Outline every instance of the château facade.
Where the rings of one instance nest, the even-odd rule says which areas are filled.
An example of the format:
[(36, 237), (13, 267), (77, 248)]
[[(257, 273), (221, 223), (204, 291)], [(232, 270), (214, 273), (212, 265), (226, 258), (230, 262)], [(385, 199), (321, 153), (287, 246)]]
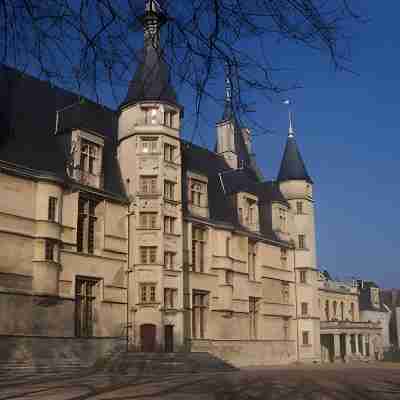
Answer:
[(123, 340), (130, 351), (207, 351), (237, 365), (255, 365), (297, 362), (317, 362), (321, 360), (321, 286), (316, 256), (313, 184), (300, 154), (291, 125), (277, 180), (266, 181), (257, 167), (248, 129), (241, 127), (234, 114), (228, 89), (222, 119), (216, 122), (217, 147), (214, 152), (182, 140), (180, 132), (183, 110), (170, 83), (168, 68), (160, 55), (159, 34), (163, 20), (161, 11), (150, 3), (143, 14), (144, 36), (143, 58), (130, 84), (124, 101), (116, 111), (88, 100), (82, 101), (76, 95), (4, 66), (0, 78), (0, 128), (2, 140), (0, 150), (0, 335), (106, 339), (111, 342)]

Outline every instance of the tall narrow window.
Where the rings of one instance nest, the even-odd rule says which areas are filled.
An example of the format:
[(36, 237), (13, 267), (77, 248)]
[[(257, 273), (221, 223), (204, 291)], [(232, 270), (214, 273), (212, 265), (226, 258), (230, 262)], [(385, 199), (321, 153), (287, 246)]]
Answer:
[(256, 247), (255, 243), (249, 241), (248, 246), (248, 270), (249, 280), (253, 280), (253, 282), (256, 278)]
[(355, 312), (354, 303), (351, 303), (350, 306), (350, 311), (351, 321), (354, 321), (355, 319)]
[(173, 146), (169, 144), (165, 143), (167, 144), (164, 144), (164, 160), (168, 162), (175, 162), (175, 146)]
[(155, 284), (141, 284), (140, 289), (140, 299), (141, 303), (155, 303), (156, 301), (156, 288)]
[(296, 204), (296, 213), (299, 214), (303, 214), (303, 202), (299, 201), (297, 201)]
[(174, 112), (172, 111), (164, 111), (164, 124), (165, 126), (173, 128), (173, 120)]
[(205, 230), (201, 228), (193, 226), (192, 233), (192, 261), (193, 271), (200, 272), (204, 272), (204, 266), (205, 234)]
[(175, 200), (175, 188), (176, 184), (173, 182), (169, 181), (165, 180), (167, 181), (164, 181), (164, 197), (169, 200)]
[(155, 108), (147, 108), (144, 110), (145, 116), (145, 124), (148, 125), (153, 125), (157, 124), (157, 109)]
[(298, 248), (300, 249), (304, 249), (306, 248), (305, 235), (303, 234), (299, 234), (298, 237)]
[(95, 226), (97, 218), (96, 219), (95, 211), (97, 203), (91, 199), (80, 198), (78, 202), (78, 210), (77, 233), (77, 252), (87, 252), (92, 254), (94, 251), (94, 240)]
[(306, 283), (307, 281), (307, 271), (301, 270), (300, 273), (300, 283)]
[(206, 322), (207, 298), (207, 294), (203, 292), (193, 291), (192, 300), (192, 338), (205, 338)]
[(307, 331), (303, 331), (302, 334), (302, 344), (305, 345), (309, 345), (310, 343), (309, 332)]
[(231, 240), (230, 238), (226, 238), (225, 246), (226, 248), (225, 250), (227, 258), (228, 257), (230, 257), (230, 248)]
[(80, 167), (81, 171), (88, 172), (92, 174), (96, 173), (95, 169), (96, 163), (98, 156), (98, 148), (99, 146), (93, 143), (83, 139), (81, 139), (81, 148), (80, 163)]
[(51, 240), (46, 240), (45, 243), (45, 259), (50, 261), (54, 261), (55, 259), (55, 243)]
[(140, 212), (139, 217), (140, 227), (143, 229), (156, 229), (157, 227), (157, 213), (155, 212)]
[(167, 251), (164, 254), (164, 265), (166, 269), (173, 269), (175, 265), (175, 253)]
[(191, 179), (190, 182), (190, 197), (192, 204), (198, 207), (200, 207), (205, 206), (206, 186), (207, 188), (206, 183), (199, 181), (200, 180)]
[(164, 308), (168, 309), (172, 309), (176, 307), (175, 303), (176, 295), (177, 290), (175, 289), (169, 288), (165, 288), (164, 291)]
[(281, 266), (283, 268), (287, 268), (287, 249), (285, 248), (280, 248), (280, 252)]
[(144, 194), (157, 194), (157, 177), (155, 176), (141, 176), (140, 179), (140, 192)]
[(143, 246), (141, 247), (140, 248), (140, 260), (141, 264), (154, 264), (156, 263), (156, 259), (157, 247), (155, 246)]
[(302, 316), (307, 316), (308, 314), (308, 303), (304, 302), (302, 302), (301, 305), (301, 312)]
[(165, 216), (164, 219), (164, 232), (170, 234), (174, 234), (175, 232), (175, 224), (176, 218), (169, 216)]
[(77, 278), (75, 290), (76, 295), (75, 322), (75, 332), (77, 337), (88, 337), (93, 336), (94, 324), (94, 312), (97, 289), (100, 281), (98, 279), (82, 278)]
[(341, 319), (343, 322), (344, 318), (344, 302), (342, 301), (340, 305), (341, 311)]
[(54, 222), (56, 221), (57, 217), (56, 218), (57, 212), (57, 198), (55, 197), (49, 197), (48, 202), (48, 220)]
[(257, 339), (257, 299), (254, 297), (249, 297), (249, 325), (250, 339)]

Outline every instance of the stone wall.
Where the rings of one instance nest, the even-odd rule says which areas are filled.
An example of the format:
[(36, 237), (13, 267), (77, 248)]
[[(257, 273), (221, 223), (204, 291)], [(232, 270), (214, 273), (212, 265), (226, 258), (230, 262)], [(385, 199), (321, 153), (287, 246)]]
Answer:
[(0, 335), (0, 363), (7, 363), (17, 362), (35, 366), (34, 365), (45, 361), (55, 366), (62, 364), (64, 360), (73, 361), (78, 361), (84, 366), (90, 366), (103, 357), (113, 352), (125, 350), (125, 338), (80, 338), (25, 336), (14, 336)]
[(288, 364), (296, 361), (296, 350), (295, 341), (258, 340), (212, 340), (192, 339), (190, 342), (190, 350), (193, 352), (208, 352), (221, 359), (232, 364), (237, 367)]
[[(20, 335), (35, 336), (58, 337), (75, 337), (75, 301), (72, 299), (57, 297), (32, 295), (25, 293), (16, 293), (0, 291), (0, 335)], [(122, 304), (103, 302), (99, 302), (98, 307), (99, 311), (95, 313), (94, 327), (96, 336), (113, 337), (125, 336), (126, 305)]]

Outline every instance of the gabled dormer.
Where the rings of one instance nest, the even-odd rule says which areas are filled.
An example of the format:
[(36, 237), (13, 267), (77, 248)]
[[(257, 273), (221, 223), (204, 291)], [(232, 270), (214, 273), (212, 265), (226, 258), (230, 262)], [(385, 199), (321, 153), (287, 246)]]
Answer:
[(70, 178), (83, 185), (89, 186), (100, 189), (103, 187), (103, 159), (104, 137), (101, 135), (78, 129), (72, 131), (71, 136), (71, 142), (70, 159), (67, 171)]
[(239, 220), (239, 223), (248, 229), (256, 232), (260, 230), (259, 219), (259, 209), (258, 198), (256, 195), (246, 192), (240, 192), (236, 194), (237, 208)]

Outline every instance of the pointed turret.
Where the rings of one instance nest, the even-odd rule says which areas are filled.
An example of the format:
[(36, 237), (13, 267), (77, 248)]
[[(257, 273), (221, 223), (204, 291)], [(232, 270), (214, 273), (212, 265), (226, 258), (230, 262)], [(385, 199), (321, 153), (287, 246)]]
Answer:
[(221, 119), (217, 124), (217, 138), (216, 151), (223, 156), (231, 167), (235, 169), (240, 168), (246, 168), (253, 172), (255, 179), (259, 181), (263, 180), (262, 174), (256, 163), (254, 155), (251, 148), (251, 137), (249, 129), (241, 127), (236, 117), (233, 106), (232, 97), (232, 83), (230, 69), (227, 68), (225, 84), (225, 94), (224, 111)]
[(153, 0), (146, 0), (145, 11), (141, 18), (144, 29), (144, 47), (142, 51), (140, 62), (135, 74), (129, 85), (127, 95), (120, 107), (125, 107), (140, 102), (147, 101), (166, 102), (179, 107), (175, 91), (171, 84), (169, 70), (168, 66), (164, 59), (162, 50), (160, 47), (160, 29), (167, 19), (165, 15), (162, 11), (157, 1)]
[(289, 131), (287, 140), (277, 180), (281, 182), (291, 180), (303, 180), (308, 182), (313, 183), (306, 169), (305, 164), (302, 158), (296, 142), (295, 135), (295, 131), (293, 127), (292, 114), (289, 110)]

